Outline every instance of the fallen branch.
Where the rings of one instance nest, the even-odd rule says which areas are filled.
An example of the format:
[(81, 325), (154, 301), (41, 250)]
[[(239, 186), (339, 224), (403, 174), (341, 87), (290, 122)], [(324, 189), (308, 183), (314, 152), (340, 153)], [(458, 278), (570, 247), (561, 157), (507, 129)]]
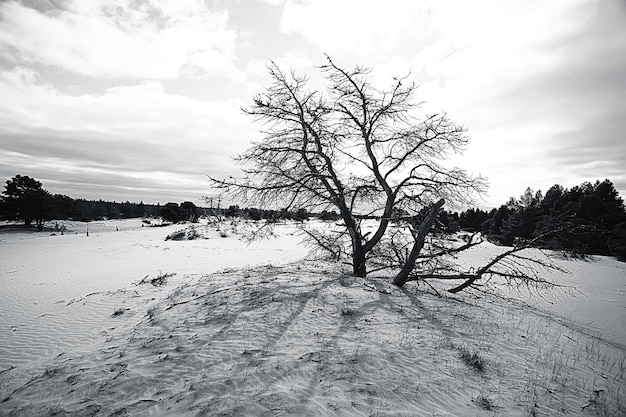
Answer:
[[(451, 293), (457, 293), (471, 286), (477, 285), (477, 281), (481, 280), (485, 277), (500, 277), (512, 282), (516, 282), (530, 284), (541, 284), (552, 287), (559, 287), (560, 285), (551, 282), (540, 277), (537, 271), (539, 269), (554, 270), (566, 273), (567, 272), (550, 261), (544, 260), (522, 255), (520, 252), (533, 247), (534, 243), (558, 231), (551, 231), (538, 236), (531, 240), (516, 246), (496, 256), (486, 264), (475, 271), (470, 272), (442, 273), (431, 272), (422, 274), (418, 273), (413, 273), (408, 280), (413, 281), (434, 279), (448, 281), (461, 280), (465, 281), (459, 285), (448, 290)], [(473, 246), (471, 239), (464, 247), (467, 249)]]

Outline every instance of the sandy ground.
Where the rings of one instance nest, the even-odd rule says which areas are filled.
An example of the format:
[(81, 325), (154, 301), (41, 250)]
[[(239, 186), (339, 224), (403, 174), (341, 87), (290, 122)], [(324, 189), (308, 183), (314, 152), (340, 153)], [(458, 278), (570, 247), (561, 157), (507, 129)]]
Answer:
[[(281, 264), (301, 259), (306, 253), (306, 249), (298, 245), (300, 238), (293, 235), (295, 227), (279, 227), (275, 232), (280, 238), (247, 244), (224, 226), (219, 233), (206, 225), (206, 234), (208, 238), (182, 242), (164, 240), (166, 236), (185, 227), (176, 225), (160, 228), (142, 227), (141, 220), (133, 220), (84, 223), (67, 221), (68, 233), (0, 233), (0, 273), (2, 289), (0, 298), (0, 370), (41, 359), (47, 359), (67, 350), (90, 349), (92, 342), (99, 342), (109, 324), (107, 318), (123, 299), (125, 303), (144, 303), (162, 295), (165, 291), (141, 291), (134, 285), (145, 277), (171, 273), (176, 274), (169, 278), (169, 286), (183, 285), (195, 276), (216, 272), (225, 268), (274, 263)], [(226, 238), (220, 237), (220, 232), (226, 232)]]
[[(626, 330), (624, 326), (626, 322), (626, 263), (617, 261), (615, 258), (603, 256), (590, 256), (585, 259), (565, 258), (561, 253), (547, 252), (555, 265), (567, 272), (542, 271), (542, 276), (552, 282), (568, 287), (560, 291), (540, 291), (512, 288), (496, 284), (496, 291), (504, 296), (523, 301), (547, 314), (552, 315), (556, 318), (575, 322), (584, 331), (622, 349), (626, 349)], [(464, 254), (465, 265), (477, 267), (482, 265), (505, 249), (486, 242)], [(543, 255), (537, 250), (528, 251), (538, 257)]]
[[(300, 260), (305, 252), (291, 226), (276, 228), (277, 238), (246, 245), (231, 230), (205, 230), (209, 238), (190, 241), (165, 241), (163, 237), (181, 227), (141, 228), (139, 224), (107, 222), (99, 226), (91, 225), (89, 238), (83, 233), (59, 235), (18, 234), (0, 235), (2, 291), (0, 310), (0, 415), (391, 415), (624, 415), (626, 408), (624, 331), (615, 326), (626, 318), (623, 293), (626, 267), (608, 258), (597, 258), (592, 262), (559, 261), (570, 267), (569, 283), (580, 284), (578, 299), (565, 294), (539, 299), (505, 301), (485, 295), (465, 293), (452, 297), (438, 297), (411, 283), (404, 291), (389, 285), (388, 279), (353, 279), (335, 265)], [(474, 261), (496, 249), (488, 246), (472, 255)], [(162, 285), (151, 285), (151, 279), (171, 273)]]

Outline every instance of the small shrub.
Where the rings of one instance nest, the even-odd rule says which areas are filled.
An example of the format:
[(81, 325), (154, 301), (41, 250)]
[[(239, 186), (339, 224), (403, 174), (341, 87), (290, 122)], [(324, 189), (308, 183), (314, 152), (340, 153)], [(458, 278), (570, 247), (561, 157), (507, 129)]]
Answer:
[(112, 313), (112, 317), (116, 317), (121, 315), (124, 314), (127, 309), (122, 308), (118, 308)]
[(459, 351), (460, 357), (464, 364), (465, 364), (470, 368), (477, 372), (481, 373), (485, 372), (485, 360), (476, 352), (470, 352), (466, 347), (462, 347), (458, 349)]
[(185, 233), (183, 230), (178, 230), (174, 232), (173, 232), (167, 236), (166, 236), (165, 240), (172, 240), (179, 241), (184, 239)]
[(200, 237), (200, 235), (197, 230), (198, 229), (191, 227), (193, 228), (188, 229), (187, 234), (187, 240), (192, 240), (196, 239)]
[(340, 315), (343, 317), (351, 317), (355, 315), (355, 314), (354, 310), (347, 306), (342, 306), (340, 309)]
[(172, 233), (165, 238), (166, 242), (168, 240), (180, 241), (185, 240), (192, 240), (200, 238), (202, 236), (198, 232), (195, 227), (191, 227), (182, 230), (178, 230)]
[(495, 409), (495, 405), (494, 405), (489, 397), (483, 396), (479, 396), (473, 400), (478, 407), (485, 410), (490, 411), (494, 409)]
[(600, 389), (596, 390), (595, 388), (590, 396), (587, 404), (581, 407), (582, 410), (586, 410), (584, 409), (591, 406), (593, 407), (597, 410), (600, 410), (607, 407), (606, 406), (602, 407), (602, 399), (604, 392), (604, 390)]
[(155, 277), (150, 275), (146, 275), (142, 280), (137, 283), (137, 285), (145, 284), (149, 283), (153, 285), (154, 286), (162, 286), (166, 284), (167, 282), (167, 278), (171, 277), (176, 275), (176, 273), (158, 273), (160, 274)]

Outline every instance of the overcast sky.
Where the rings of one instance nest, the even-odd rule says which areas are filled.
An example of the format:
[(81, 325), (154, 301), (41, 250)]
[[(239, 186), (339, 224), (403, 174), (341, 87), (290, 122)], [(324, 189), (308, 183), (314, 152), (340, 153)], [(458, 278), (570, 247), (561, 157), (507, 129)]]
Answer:
[(570, 187), (585, 181), (611, 179), (623, 198), (626, 192), (626, 0), (426, 0), (173, 0), (4, 0), (0, 2), (0, 179), (2, 184), (16, 174), (29, 175), (41, 181), (47, 190), (79, 198), (156, 203), (195, 201), (212, 192), (205, 174), (221, 177), (240, 173), (231, 158), (262, 137), (252, 119), (239, 112), (268, 82), (266, 63), (272, 59), (281, 66), (312, 75), (326, 53), (345, 68), (360, 64), (373, 68), (372, 83), (386, 87), (393, 76), (401, 76), (410, 71), (428, 113), (447, 111), (449, 117), (468, 128), (472, 142), (458, 165), (489, 180), (490, 188), (480, 207), (496, 207), (529, 188), (545, 191), (555, 183)]

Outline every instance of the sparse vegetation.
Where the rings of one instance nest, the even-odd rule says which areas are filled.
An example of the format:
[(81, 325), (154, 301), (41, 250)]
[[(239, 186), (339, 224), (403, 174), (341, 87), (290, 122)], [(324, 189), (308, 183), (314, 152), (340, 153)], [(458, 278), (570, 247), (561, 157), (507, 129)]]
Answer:
[(342, 306), (340, 309), (340, 315), (344, 317), (351, 317), (355, 315), (355, 314), (354, 310), (347, 306)]
[(176, 273), (164, 273), (160, 272), (158, 275), (154, 276), (150, 275), (146, 275), (143, 279), (139, 281), (136, 285), (148, 284), (148, 283), (154, 286), (162, 286), (167, 283), (167, 279), (171, 277), (176, 275)]
[[(146, 316), (129, 334), (120, 334), (95, 354), (70, 359), (62, 357), (48, 365), (47, 370), (0, 403), (0, 410), (36, 411), (47, 405), (40, 402), (22, 403), (18, 399), (33, 392), (80, 395), (88, 388), (107, 398), (89, 396), (81, 405), (83, 412), (98, 405), (102, 414), (135, 407), (121, 389), (127, 381), (148, 379), (151, 387), (164, 395), (158, 407), (167, 407), (167, 412), (227, 414), (236, 408), (243, 414), (263, 414), (264, 410), (294, 414), (324, 414), (403, 415), (449, 413), (460, 415), (474, 414), (477, 409), (490, 415), (544, 415), (593, 413), (606, 416), (624, 414), (624, 352), (536, 311), (484, 295), (480, 298), (467, 297), (462, 301), (413, 289), (382, 291), (394, 286), (376, 279), (377, 292), (333, 270), (333, 265), (310, 262), (286, 267), (266, 267), (253, 270), (231, 270), (201, 279), (197, 284), (177, 288), (161, 301), (146, 306)], [(199, 357), (206, 368), (201, 372), (185, 372), (182, 383), (180, 369), (197, 369)], [(146, 412), (156, 411), (157, 402), (145, 402)], [(292, 400), (301, 396), (311, 399), (298, 404)], [(235, 386), (237, 395), (223, 394)], [(58, 413), (66, 411), (62, 403)]]
[(192, 240), (197, 239), (202, 237), (198, 232), (194, 225), (192, 225), (184, 229), (173, 232), (166, 237), (165, 240), (181, 241), (182, 240)]
[(458, 348), (459, 356), (463, 363), (471, 369), (479, 373), (484, 373), (486, 365), (484, 360), (476, 351), (471, 351), (465, 347)]
[(492, 401), (489, 397), (481, 396), (479, 396), (473, 400), (474, 402), (478, 407), (487, 411), (491, 411), (495, 409), (496, 408)]
[[(217, 275), (194, 278), (193, 284), (161, 289), (175, 273), (170, 271), (146, 276), (135, 285), (151, 285), (116, 294), (116, 301), (102, 312), (113, 317), (118, 331), (107, 330), (106, 340), (96, 353), (64, 354), (48, 362), (46, 372), (38, 370), (31, 381), (20, 378), (21, 367), (0, 371), (0, 381), (12, 389), (3, 391), (0, 413), (13, 410), (47, 414), (37, 399), (27, 405), (20, 401), (43, 392), (58, 392), (57, 399), (79, 394), (96, 400), (81, 405), (84, 414), (96, 409), (105, 414), (136, 407), (117, 394), (128, 380), (144, 381), (164, 395), (159, 405), (170, 404), (168, 411), (177, 412), (179, 405), (195, 413), (227, 414), (237, 407), (244, 414), (262, 414), (268, 410), (307, 415), (315, 403), (315, 410), (330, 414), (401, 415), (442, 413), (441, 404), (449, 404), (455, 414), (520, 415), (584, 414), (617, 415), (624, 412), (624, 351), (569, 322), (515, 303), (492, 297), (489, 286), (465, 294), (449, 295), (439, 281), (400, 289), (376, 274), (365, 280), (352, 278), (336, 263), (317, 261), (302, 262), (287, 266), (231, 268)], [(190, 225), (201, 235), (215, 239), (223, 231), (231, 239), (240, 239), (257, 227), (256, 223), (235, 217), (216, 223)], [(97, 299), (113, 295), (103, 291), (59, 303), (62, 308), (83, 309)], [(222, 240), (168, 244), (159, 235), (157, 245), (171, 250), (221, 244)], [(278, 236), (291, 236), (294, 224), (274, 228)], [(185, 372), (185, 382), (180, 382), (180, 369), (195, 369), (201, 359), (203, 372)], [(57, 414), (69, 413), (65, 400), (54, 405)], [(301, 397), (312, 398), (295, 409), (290, 404)], [(236, 401), (222, 392), (236, 385)], [(442, 238), (470, 242), (471, 236)], [(141, 405), (154, 412), (155, 403), (147, 402)], [(86, 385), (99, 394), (85, 395)], [(330, 227), (316, 221), (307, 227)], [(483, 249), (494, 252), (499, 249), (489, 244)], [(161, 381), (152, 380), (152, 374), (165, 378)], [(559, 259), (559, 264), (570, 264), (568, 259)], [(115, 407), (107, 407), (104, 395)], [(169, 385), (178, 387), (176, 392), (169, 391)]]
[(112, 312), (112, 317), (115, 317), (123, 315), (127, 310), (128, 309), (124, 308), (120, 307), (120, 308), (115, 309), (113, 313)]

